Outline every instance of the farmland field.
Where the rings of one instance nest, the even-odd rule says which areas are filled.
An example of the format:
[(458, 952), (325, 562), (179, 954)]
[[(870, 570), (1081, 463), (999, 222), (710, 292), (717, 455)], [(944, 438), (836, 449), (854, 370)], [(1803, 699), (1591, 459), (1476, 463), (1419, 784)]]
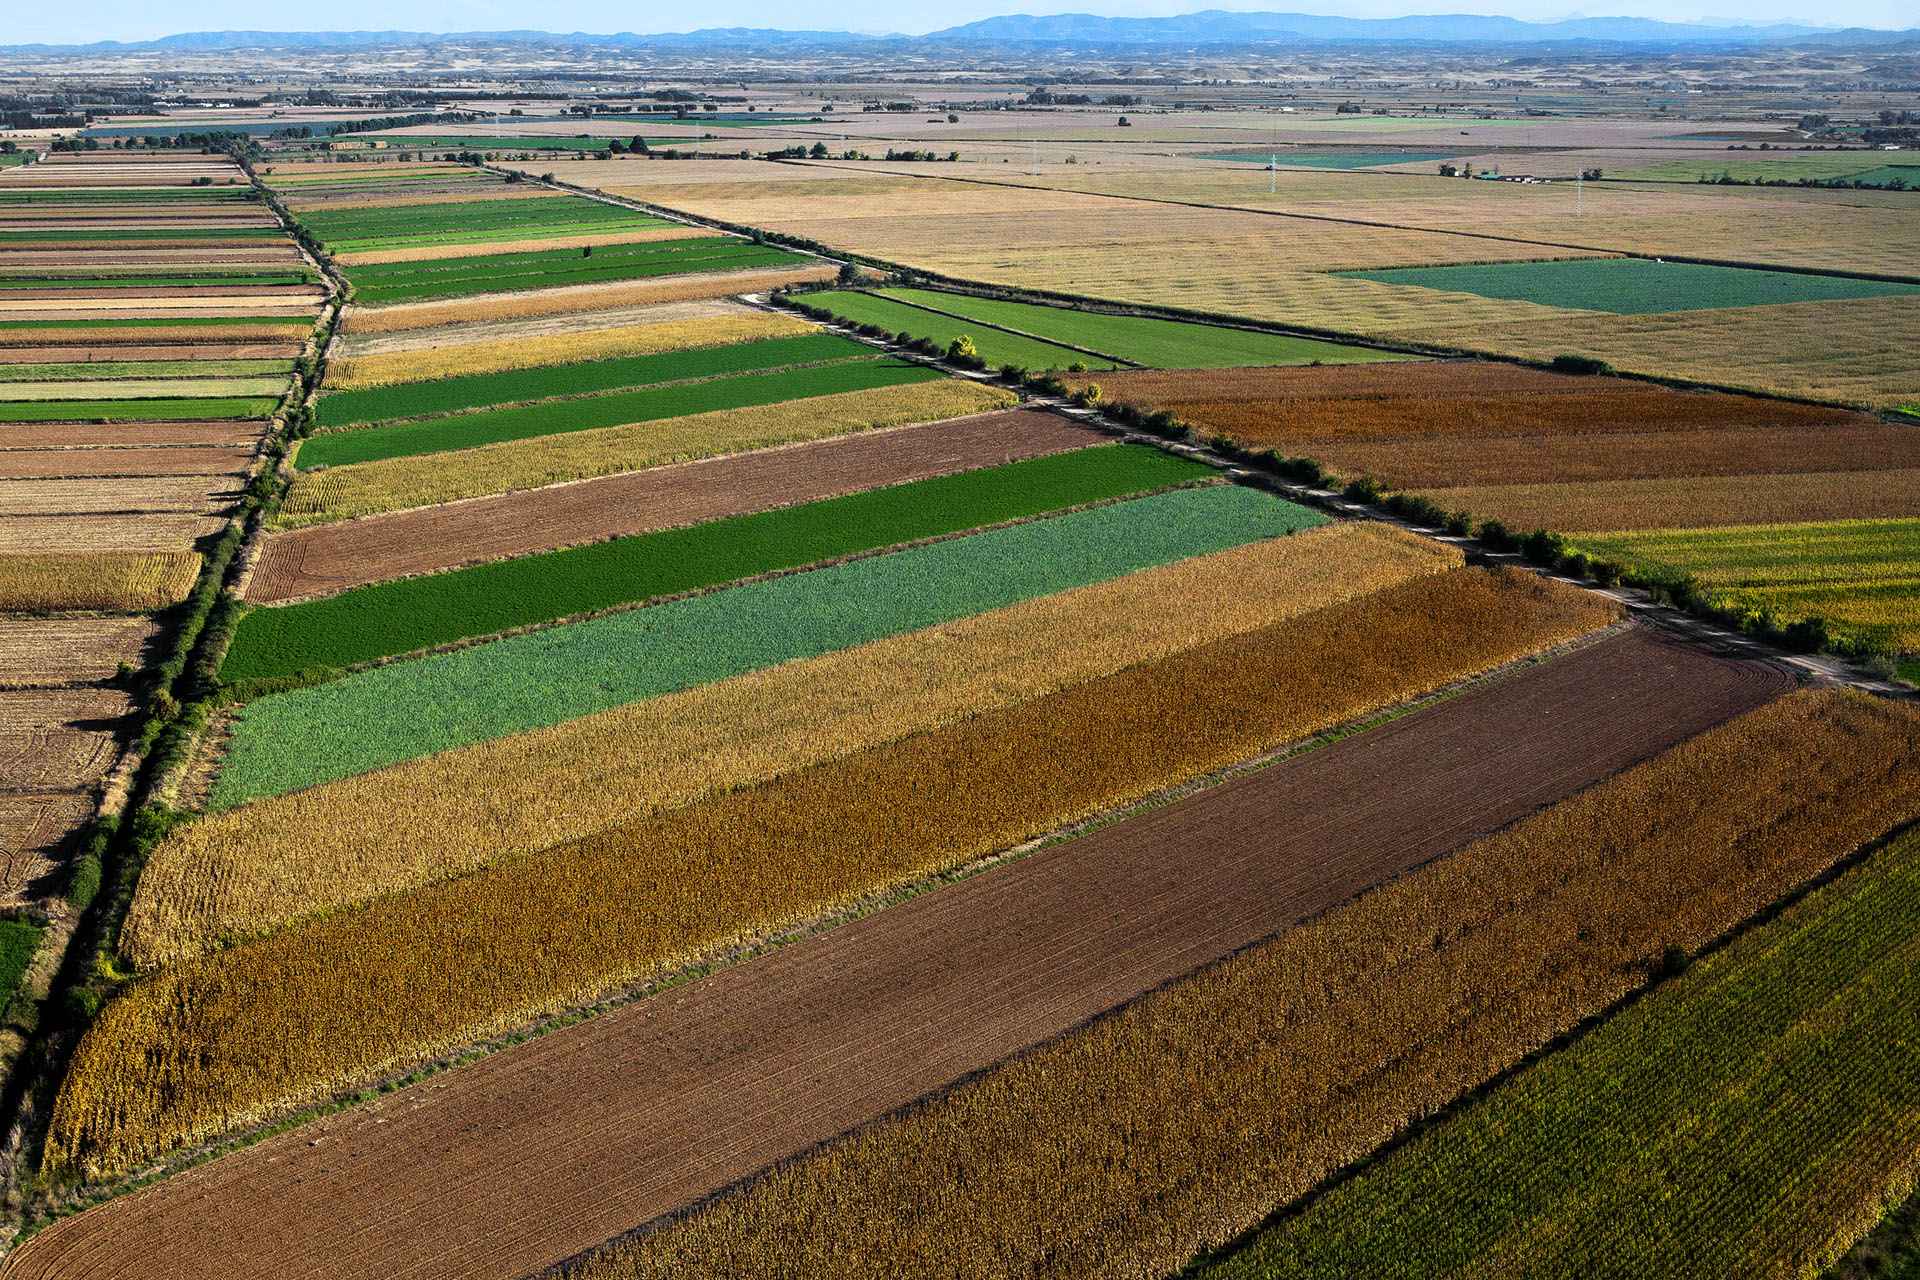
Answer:
[(877, 325), (891, 334), (903, 333), (929, 338), (944, 350), (963, 334), (972, 342), (981, 358), (993, 367), (1010, 364), (1035, 370), (1064, 369), (1076, 363), (1103, 370), (1117, 367), (1111, 359), (991, 328), (974, 326), (889, 298), (856, 291), (830, 291), (803, 295), (799, 300), (800, 308), (823, 318), (830, 316), (848, 323)]
[(418, 244), (461, 244), (496, 237), (523, 238), (531, 234), (619, 227), (654, 228), (671, 225), (661, 219), (604, 204), (575, 198), (557, 198), (549, 200), (467, 200), (454, 204), (403, 205), (377, 209), (304, 209), (299, 221), (331, 251), (341, 253), (403, 247)]
[(1516, 264), (1376, 270), (1349, 273), (1354, 278), (1550, 305), (1561, 308), (1631, 315), (1649, 313), (1920, 294), (1920, 284), (1869, 280), (1640, 259), (1590, 259)]
[(735, 271), (804, 264), (802, 256), (729, 238), (707, 237), (608, 248), (593, 254), (586, 250), (539, 251), (352, 267), (348, 273), (358, 300), (370, 304), (430, 301), (484, 294), (677, 275)]
[[(816, 397), (936, 381), (945, 375), (913, 362), (875, 358), (865, 348), (853, 348), (858, 357), (815, 367), (799, 367), (718, 376), (682, 384), (609, 392), (512, 408), (481, 410), (375, 428), (319, 434), (304, 441), (295, 457), (300, 470), (390, 460)], [(683, 352), (662, 362), (695, 366), (708, 362), (724, 366), (730, 359), (748, 359), (755, 353), (718, 348), (703, 361)], [(828, 336), (821, 343), (800, 349), (845, 352), (846, 341)], [(816, 344), (816, 338), (776, 339), (772, 343)], [(425, 389), (421, 398), (431, 401), (433, 384), (417, 384)]]
[[(1611, 1273), (1678, 1277), (1759, 1272), (1784, 1256), (1829, 1262), (1910, 1183), (1920, 1101), (1916, 1096), (1914, 954), (1920, 938), (1914, 913), (1920, 881), (1920, 835), (1909, 834), (1848, 875), (1696, 967), (1562, 1054), (1555, 1055), (1228, 1260), (1201, 1273), (1210, 1277), (1377, 1275), (1486, 1274), (1504, 1258), (1525, 1255), (1530, 1275), (1587, 1276), (1600, 1256)], [(1683, 1222), (1670, 1221), (1663, 1206), (1681, 1195), (1692, 1210)], [(1842, 1052), (1852, 1064), (1842, 1073), (1830, 1068)], [(1780, 1187), (1762, 1199), (1743, 1189)]]
[(278, 398), (229, 396), (218, 397), (82, 400), (17, 401), (0, 403), (0, 423), (58, 421), (118, 421), (137, 422), (179, 419), (264, 418), (273, 408)]
[(1295, 151), (1275, 148), (1264, 151), (1253, 150), (1204, 153), (1198, 158), (1265, 165), (1273, 163), (1283, 167), (1294, 167), (1345, 170), (1443, 161), (1456, 158), (1458, 151), (1403, 151), (1329, 150)]
[(220, 676), (230, 683), (320, 668), (340, 668), (564, 617), (585, 614), (847, 556), (1214, 477), (1213, 469), (1138, 445), (1097, 445), (1065, 453), (671, 530), (360, 588), (319, 601), (253, 610), (237, 627)]

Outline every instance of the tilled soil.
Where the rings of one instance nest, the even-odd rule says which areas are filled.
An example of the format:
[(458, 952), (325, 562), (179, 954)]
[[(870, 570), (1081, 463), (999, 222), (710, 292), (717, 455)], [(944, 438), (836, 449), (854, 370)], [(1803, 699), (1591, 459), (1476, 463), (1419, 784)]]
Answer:
[(246, 596), (262, 603), (325, 594), (369, 583), (789, 505), (1098, 444), (1104, 438), (1055, 415), (1018, 410), (743, 454), (276, 534), (266, 538)]
[(518, 1046), (363, 1107), (300, 1128), (52, 1226), (7, 1260), (5, 1277), (414, 1277), (517, 1277), (559, 1260), (873, 1119), (1514, 820), (1783, 692), (1792, 682), (1777, 668), (1715, 657), (1635, 629), (1326, 747), (1133, 817), (706, 978)]
[[(257, 450), (244, 446), (145, 448), (0, 449), (0, 480), (49, 478), (194, 476), (227, 477), (247, 471)], [(209, 484), (214, 488), (227, 488), (225, 484)]]
[(245, 444), (256, 442), (263, 432), (263, 424), (256, 420), (233, 419), (139, 423), (36, 423), (0, 424), (0, 451), (23, 450)]

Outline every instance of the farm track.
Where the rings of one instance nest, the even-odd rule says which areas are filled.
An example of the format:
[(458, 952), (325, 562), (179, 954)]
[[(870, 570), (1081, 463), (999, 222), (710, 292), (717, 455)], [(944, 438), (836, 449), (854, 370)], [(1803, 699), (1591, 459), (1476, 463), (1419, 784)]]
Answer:
[(268, 535), (245, 594), (249, 600), (268, 603), (339, 592), (353, 587), (471, 564), (718, 519), (1052, 454), (1104, 442), (1111, 438), (1053, 415), (1016, 410), (747, 453)]
[(1791, 682), (1778, 666), (1719, 659), (1636, 628), (1305, 755), (1140, 814), (696, 982), (532, 1041), (364, 1108), (328, 1118), (52, 1226), (10, 1258), (0, 1276), (73, 1279), (140, 1273), (179, 1277), (514, 1277), (553, 1263), (879, 1116), (1538, 809), (1781, 693)]

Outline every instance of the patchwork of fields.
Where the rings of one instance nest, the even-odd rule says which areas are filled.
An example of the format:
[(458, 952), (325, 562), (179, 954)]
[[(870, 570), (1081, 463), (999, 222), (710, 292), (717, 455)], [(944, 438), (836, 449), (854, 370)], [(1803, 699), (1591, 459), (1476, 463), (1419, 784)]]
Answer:
[[(1910, 356), (1868, 349), (1824, 383), (1825, 345), (1870, 328), (1901, 350), (1920, 282), (1861, 279), (1843, 251), (1801, 245), (1706, 265), (1637, 256), (1680, 197), (1591, 181), (1592, 224), (1553, 223), (1520, 188), (1379, 170), (1444, 157), (1465, 120), (1335, 119), (1339, 147), (1295, 146), (1268, 175), (1258, 136), (1193, 111), (1017, 175), (995, 121), (972, 162), (573, 160), (645, 115), (523, 117), (526, 174), (431, 157), (487, 133), (386, 127), (382, 149), (289, 139), (253, 156), (62, 153), (0, 173), (0, 1063), (39, 1045), (19, 1183), (34, 1217), (0, 1275), (634, 1280), (694, 1276), (1000, 1277), (1570, 1275), (1815, 1274), (1913, 1187), (1920, 710), (1858, 669), (1708, 637), (1590, 585), (1628, 578), (1776, 624), (1809, 623), (1895, 662), (1920, 656), (1920, 434), (1885, 407), (1920, 396)], [(1325, 480), (1481, 537), (1379, 521), (1274, 477)], [(1565, 537), (1559, 575), (1481, 555), (1540, 529)], [(724, 231), (536, 180), (541, 169), (725, 223)], [(43, 990), (71, 933), (56, 1036), (7, 993)], [(950, 287), (833, 260), (823, 243), (977, 282)], [(1733, 379), (1734, 335), (1758, 334), (1764, 372)], [(138, 807), (89, 844), (74, 833), (124, 795)], [(740, 116), (781, 146), (815, 120)], [(1706, 388), (1703, 382), (1818, 393), (1798, 400)], [(1553, 366), (1461, 358), (1519, 348)], [(1767, 365), (1767, 333), (1807, 349)]]

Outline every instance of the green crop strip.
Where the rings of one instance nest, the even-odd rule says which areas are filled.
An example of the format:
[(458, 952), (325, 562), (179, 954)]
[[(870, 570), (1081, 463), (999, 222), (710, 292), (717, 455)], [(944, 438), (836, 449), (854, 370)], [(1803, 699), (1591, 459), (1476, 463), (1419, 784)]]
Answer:
[(833, 334), (806, 334), (721, 346), (406, 383), (327, 395), (316, 406), (315, 422), (324, 429), (558, 397), (584, 395), (661, 382), (869, 356), (872, 349)]
[(1196, 1273), (1207, 1280), (1427, 1277), (1524, 1273), (1531, 1277), (1634, 1276), (1654, 1280), (1778, 1273), (1783, 1257), (1806, 1259), (1855, 1222), (1876, 1177), (1887, 1190), (1898, 1186), (1899, 1167), (1860, 1165), (1891, 1146), (1906, 1160), (1920, 1136), (1920, 837), (1911, 833), (1779, 919), (1756, 930), (1308, 1208), (1257, 1237), (1240, 1253)]
[(565, 229), (602, 230), (674, 225), (663, 220), (614, 205), (574, 197), (525, 199), (521, 198), (422, 203), (378, 208), (304, 211), (298, 216), (303, 226), (336, 253), (434, 243), (461, 244), (472, 236), (512, 231), (528, 236)]
[(290, 374), (294, 363), (291, 359), (231, 359), (189, 360), (112, 361), (0, 364), (0, 383), (17, 381), (182, 378), (217, 378), (259, 375)]
[(261, 418), (270, 414), (278, 402), (276, 398), (217, 397), (213, 398), (190, 398), (31, 402), (0, 402), (0, 423), (60, 421), (170, 421), (214, 419)]
[(674, 275), (786, 265), (805, 261), (798, 253), (738, 242), (709, 248), (703, 253), (597, 262), (593, 257), (576, 254), (563, 262), (518, 265), (502, 269), (486, 269), (486, 258), (468, 259), (476, 267), (464, 273), (448, 272), (385, 284), (356, 286), (356, 299), (370, 304), (431, 300), (488, 293)]
[(698, 382), (610, 393), (504, 409), (486, 410), (414, 423), (322, 434), (302, 441), (295, 462), (301, 470), (477, 447), (486, 444), (621, 425), (906, 383), (939, 380), (944, 374), (921, 365), (882, 359), (864, 359), (840, 364), (753, 373)]
[(1323, 523), (1316, 513), (1242, 486), (1219, 485), (1173, 491), (790, 575), (371, 669), (319, 686), (262, 698), (241, 709), (212, 802), (220, 808), (606, 710), (611, 707), (843, 648)]
[(1300, 337), (1145, 317), (1112, 315), (918, 289), (881, 290), (881, 296), (969, 320), (998, 325), (1042, 339), (1068, 343), (1136, 364), (1167, 368), (1198, 368), (1390, 361), (1406, 357), (1393, 353)]
[(44, 932), (43, 927), (28, 920), (0, 919), (0, 1014), (5, 1011), (32, 961)]
[(993, 367), (1010, 364), (1033, 370), (1066, 369), (1077, 363), (1101, 371), (1117, 367), (1112, 361), (1041, 341), (955, 320), (896, 300), (858, 292), (831, 291), (804, 295), (800, 300), (804, 306), (825, 308), (839, 318), (853, 324), (874, 324), (892, 333), (930, 339), (944, 348), (963, 335), (972, 340), (978, 355)]
[(590, 260), (595, 267), (637, 260), (657, 260), (708, 255), (717, 249), (750, 247), (751, 242), (728, 236), (704, 235), (670, 240), (638, 242), (591, 247), (517, 251), (490, 255), (353, 266), (347, 270), (356, 287), (428, 281), (445, 276), (503, 273), (521, 268), (541, 268), (581, 264)]
[(1494, 264), (1337, 272), (1345, 277), (1535, 303), (1556, 308), (1626, 314), (1643, 314), (1814, 301), (1855, 299), (1920, 293), (1920, 285), (1766, 270), (1621, 258), (1597, 258)]
[(1213, 469), (1139, 445), (1098, 445), (1086, 449), (790, 507), (353, 590), (327, 599), (250, 611), (238, 626), (220, 675), (227, 682), (286, 676), (319, 667), (344, 667), (475, 637), (988, 525), (1213, 476)]

